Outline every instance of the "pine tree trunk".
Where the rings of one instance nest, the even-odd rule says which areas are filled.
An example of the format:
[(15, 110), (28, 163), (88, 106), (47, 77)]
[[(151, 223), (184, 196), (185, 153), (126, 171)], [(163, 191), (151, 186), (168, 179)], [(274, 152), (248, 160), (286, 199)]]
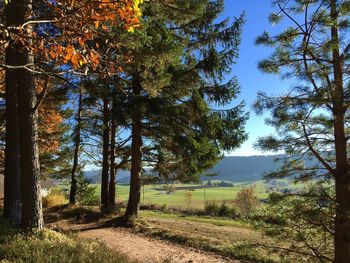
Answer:
[(108, 212), (109, 194), (109, 161), (109, 154), (110, 150), (109, 143), (110, 136), (109, 117), (109, 111), (108, 106), (109, 102), (107, 98), (105, 97), (103, 101), (103, 158), (102, 162), (101, 195), (101, 209), (103, 213)]
[[(141, 182), (140, 180), (142, 169), (142, 114), (139, 107), (135, 106), (134, 111), (132, 115), (132, 132), (131, 161), (131, 170), (130, 187), (129, 198), (128, 202), (127, 209), (124, 216), (128, 221), (132, 218), (138, 216), (139, 205), (140, 201), (141, 191)], [(140, 95), (141, 91), (141, 87), (138, 85), (134, 85), (134, 94), (137, 99)]]
[(340, 45), (338, 29), (338, 19), (337, 0), (330, 0), (330, 15), (333, 22), (331, 29), (331, 35), (333, 43), (332, 48), (334, 79), (334, 87), (332, 91), (333, 104), (334, 124), (335, 151), (336, 155), (336, 169), (335, 173), (336, 189), (336, 200), (337, 204), (336, 208), (335, 229), (335, 263), (346, 263), (350, 262), (350, 174), (347, 156), (347, 141), (345, 131), (345, 115), (346, 111), (344, 97), (343, 69), (343, 65), (340, 53)]
[[(22, 200), (22, 228), (26, 230), (39, 229), (43, 229), (42, 203), (41, 200), (40, 175), (39, 154), (37, 142), (38, 136), (38, 113), (34, 110), (36, 103), (36, 96), (34, 78), (33, 73), (26, 69), (22, 68), (17, 71), (18, 91), (19, 125), (20, 153), (21, 186)], [(19, 7), (16, 15), (22, 19), (21, 24), (24, 22), (25, 15), (32, 13), (32, 1), (17, 0), (12, 2)], [(18, 65), (29, 65), (34, 64), (34, 55), (23, 46), (19, 48)], [(30, 41), (32, 30), (31, 26), (27, 26), (28, 39), (25, 41)], [(31, 19), (29, 14), (27, 19)]]
[(115, 158), (115, 153), (116, 143), (115, 139), (116, 133), (116, 122), (114, 117), (112, 117), (111, 126), (111, 138), (110, 161), (110, 173), (109, 192), (109, 209), (112, 211), (115, 207), (115, 193), (116, 195), (115, 188), (116, 171)]
[(79, 163), (80, 148), (81, 138), (81, 129), (82, 109), (82, 90), (80, 86), (79, 95), (79, 100), (77, 116), (77, 125), (76, 127), (74, 140), (75, 144), (74, 154), (72, 171), (71, 172), (71, 183), (70, 194), (69, 203), (71, 204), (75, 204), (76, 202), (77, 188), (77, 175)]
[[(20, 163), (19, 140), (18, 100), (18, 96), (16, 70), (12, 69), (7, 69), (6, 72), (6, 116), (6, 138), (4, 184), (4, 206), (3, 215), (13, 223), (19, 225), (21, 221), (21, 207)], [(6, 64), (12, 66), (17, 66), (17, 50), (14, 41), (10, 41), (9, 47), (6, 50)], [(14, 10), (11, 4), (7, 8), (7, 25), (16, 25)]]

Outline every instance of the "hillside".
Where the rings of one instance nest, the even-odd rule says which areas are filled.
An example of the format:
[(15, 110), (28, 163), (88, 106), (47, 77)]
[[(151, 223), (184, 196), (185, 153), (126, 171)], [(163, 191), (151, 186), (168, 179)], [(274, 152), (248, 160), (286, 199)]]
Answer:
[(255, 181), (263, 179), (264, 174), (270, 172), (279, 168), (281, 162), (276, 162), (274, 159), (284, 157), (281, 155), (274, 155), (272, 156), (250, 156), (246, 157), (238, 156), (234, 156), (226, 157), (210, 170), (207, 172), (218, 174), (214, 177), (203, 177), (202, 180), (206, 180), (210, 179), (221, 180), (236, 182), (251, 181)]
[[(208, 171), (208, 174), (214, 173), (218, 175), (211, 177), (203, 176), (202, 180), (214, 179), (215, 180), (222, 180), (236, 182), (253, 181), (262, 180), (264, 173), (266, 173), (274, 170), (279, 167), (279, 163), (274, 160), (283, 155), (275, 155), (273, 156), (251, 156), (247, 157), (237, 156), (232, 156), (226, 157), (219, 162), (215, 167)], [(84, 173), (87, 178), (93, 183), (99, 183), (101, 171), (97, 170), (95, 171), (85, 171)], [(129, 171), (119, 171), (117, 175), (117, 182), (124, 184), (130, 183), (129, 182), (130, 175)]]
[[(96, 184), (101, 182), (101, 170), (91, 170), (89, 171), (84, 171), (84, 175), (91, 183)], [(118, 171), (117, 173), (117, 177), (116, 181), (121, 184), (128, 184), (130, 180), (130, 172), (128, 171)]]

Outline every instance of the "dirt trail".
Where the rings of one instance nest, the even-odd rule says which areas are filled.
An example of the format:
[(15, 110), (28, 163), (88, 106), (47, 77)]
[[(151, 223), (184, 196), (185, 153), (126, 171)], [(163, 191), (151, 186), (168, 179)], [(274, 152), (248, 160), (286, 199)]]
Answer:
[(108, 229), (100, 229), (84, 231), (80, 234), (82, 237), (100, 240), (108, 246), (108, 247), (116, 249), (127, 255), (129, 255), (131, 259), (143, 262), (155, 263), (162, 262), (187, 263), (191, 262), (196, 263), (210, 263), (233, 262), (237, 263), (240, 261), (236, 261), (224, 259), (217, 256), (201, 252), (188, 248), (181, 247), (170, 243), (155, 239), (142, 236), (130, 232), (127, 230), (106, 228)]
[(93, 225), (71, 225), (67, 223), (58, 227), (78, 231), (79, 236), (90, 239), (97, 240), (106, 244), (109, 248), (117, 250), (128, 256), (131, 260), (135, 260), (141, 263), (241, 263), (241, 261), (223, 258), (216, 255), (177, 245), (165, 241), (147, 237), (133, 233), (126, 229), (120, 228), (96, 228), (95, 230)]

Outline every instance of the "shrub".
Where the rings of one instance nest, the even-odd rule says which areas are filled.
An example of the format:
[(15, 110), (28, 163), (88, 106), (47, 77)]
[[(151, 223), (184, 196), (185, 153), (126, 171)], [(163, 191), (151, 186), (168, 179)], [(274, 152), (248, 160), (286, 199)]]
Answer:
[(141, 204), (140, 206), (140, 210), (146, 210), (157, 211), (168, 212), (169, 209), (168, 208), (166, 204), (161, 205), (155, 204)]
[(98, 196), (96, 194), (96, 187), (91, 186), (89, 180), (85, 178), (83, 174), (81, 173), (77, 178), (77, 200), (80, 204), (90, 206), (100, 205), (100, 200)]
[(65, 195), (60, 189), (55, 188), (50, 191), (50, 192), (47, 196), (42, 198), (43, 206), (44, 208), (48, 208), (61, 205), (66, 204), (68, 201)]
[(192, 201), (192, 197), (193, 195), (192, 191), (186, 190), (185, 193), (185, 201), (187, 204), (187, 209), (190, 210)]
[(168, 211), (167, 210), (167, 204), (164, 204), (160, 206), (160, 210), (164, 212)]
[(34, 233), (28, 236), (28, 235), (19, 234), (10, 239), (6, 244), (0, 246), (0, 254), (2, 261), (0, 262), (23, 263), (44, 263), (48, 262), (53, 263), (69, 263), (73, 262), (78, 263), (92, 262), (97, 263), (126, 263), (130, 262), (126, 257), (118, 253), (119, 252), (109, 250), (106, 246), (100, 243), (77, 238), (72, 238), (54, 231), (48, 230), (42, 230)]
[(234, 208), (229, 207), (225, 202), (224, 203), (223, 202), (219, 208), (218, 215), (219, 216), (226, 217), (237, 218), (238, 216), (237, 210)]
[(163, 186), (163, 187), (167, 194), (171, 194), (175, 192), (176, 188), (174, 185), (167, 185), (169, 184)]
[(246, 217), (250, 215), (259, 204), (258, 200), (256, 196), (256, 190), (255, 186), (249, 186), (251, 187), (242, 188), (238, 194), (237, 195), (235, 202), (238, 207), (240, 211), (241, 215)]
[[(5, 219), (0, 217), (0, 244), (1, 244), (7, 241), (9, 237), (14, 235), (18, 233), (19, 230), (13, 227), (13, 226), (9, 221)], [(1, 259), (1, 254), (0, 253), (0, 257)], [(2, 261), (0, 259), (0, 261), (1, 263)]]
[(219, 207), (216, 203), (215, 201), (206, 201), (205, 206), (205, 212), (209, 215), (214, 216), (218, 215), (219, 211)]

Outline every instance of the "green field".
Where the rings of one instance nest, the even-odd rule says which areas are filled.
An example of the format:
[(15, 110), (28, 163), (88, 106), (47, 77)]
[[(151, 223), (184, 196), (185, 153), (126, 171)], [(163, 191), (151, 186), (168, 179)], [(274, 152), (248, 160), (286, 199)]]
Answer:
[[(269, 194), (267, 190), (265, 181), (255, 181), (253, 182), (248, 182), (234, 183), (234, 187), (210, 187), (204, 188), (199, 184), (174, 184), (175, 190), (173, 193), (168, 193), (163, 187), (163, 185), (147, 185), (141, 188), (141, 204), (148, 204), (165, 205), (169, 207), (184, 209), (189, 207), (195, 209), (203, 209), (206, 201), (214, 201), (219, 204), (223, 202), (232, 205), (237, 194), (242, 188), (255, 185), (257, 198), (261, 200), (267, 198)], [(118, 202), (126, 202), (128, 199), (129, 189), (129, 185), (117, 185), (116, 190), (116, 198)], [(100, 195), (100, 184), (93, 184), (96, 188), (97, 194)], [(188, 191), (192, 194), (190, 202), (187, 201)], [(301, 187), (300, 186), (290, 185), (289, 188)], [(192, 188), (192, 190), (187, 190), (183, 188)], [(64, 188), (68, 186), (60, 186)]]
[[(255, 181), (257, 182), (235, 183), (234, 187), (221, 187), (201, 188), (201, 185), (197, 184), (178, 184), (174, 185), (175, 189), (174, 193), (167, 193), (165, 189), (163, 190), (163, 185), (147, 185), (141, 188), (141, 203), (144, 204), (166, 205), (167, 207), (182, 208), (189, 208), (200, 209), (204, 208), (205, 201), (214, 201), (218, 203), (225, 202), (229, 204), (233, 202), (238, 192), (244, 187), (252, 185), (256, 185), (256, 192), (259, 199), (267, 198), (268, 195), (265, 189), (265, 185), (263, 181)], [(116, 190), (116, 198), (118, 202), (126, 202), (128, 199), (129, 189), (129, 185), (117, 185)], [(191, 201), (189, 203), (186, 198), (188, 192), (192, 193)], [(96, 189), (98, 196), (100, 193), (100, 184), (95, 184)], [(191, 190), (185, 190), (186, 187), (196, 188)], [(62, 188), (66, 188), (66, 186), (62, 186)]]
[[(219, 203), (225, 202), (228, 203), (232, 203), (236, 197), (237, 193), (246, 185), (238, 185), (238, 184), (233, 187), (225, 187), (203, 188), (198, 188), (191, 191), (185, 190), (177, 190), (173, 193), (168, 194), (164, 189), (164, 191), (154, 190), (155, 186), (145, 186), (144, 192), (141, 192), (141, 202), (147, 204), (151, 204), (166, 205), (170, 207), (185, 208), (189, 208), (187, 207), (199, 209), (204, 208), (205, 201), (215, 201)], [(257, 187), (257, 193), (258, 197), (262, 199), (267, 197), (264, 185), (260, 182), (256, 183)], [(121, 190), (118, 195), (117, 191), (117, 199), (121, 201), (127, 200), (127, 196), (122, 195), (123, 190)], [(187, 199), (188, 192), (192, 193), (191, 201), (188, 203)], [(174, 187), (184, 187), (184, 185), (177, 185)], [(126, 188), (126, 193), (128, 190)]]

